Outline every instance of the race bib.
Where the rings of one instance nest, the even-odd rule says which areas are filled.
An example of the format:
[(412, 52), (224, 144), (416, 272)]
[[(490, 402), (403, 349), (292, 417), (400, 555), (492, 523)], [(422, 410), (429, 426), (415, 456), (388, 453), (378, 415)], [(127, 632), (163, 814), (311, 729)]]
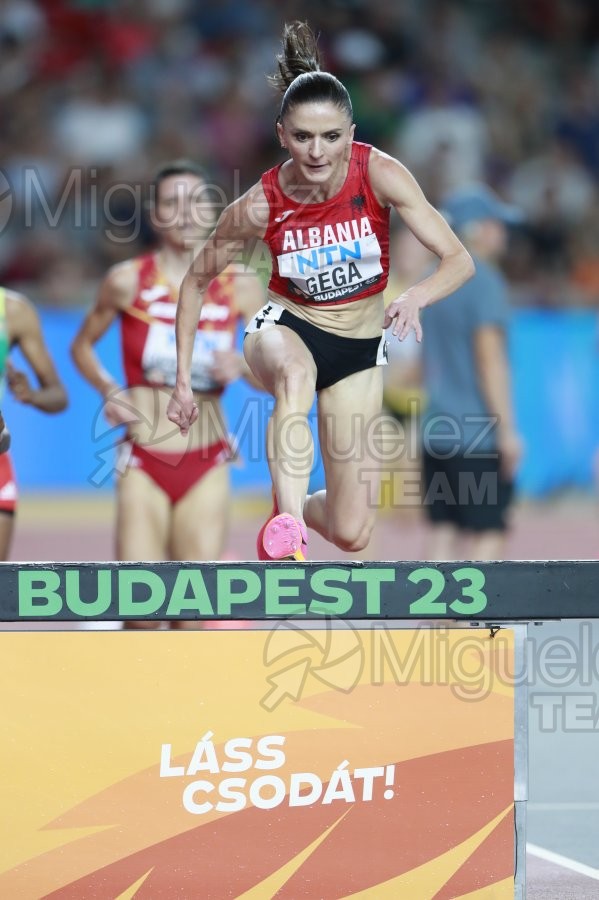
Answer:
[(282, 254), (277, 257), (280, 276), (289, 280), (299, 295), (312, 302), (330, 302), (350, 298), (378, 280), (383, 272), (381, 261), (381, 249), (376, 234), (372, 233), (353, 240), (295, 250)]

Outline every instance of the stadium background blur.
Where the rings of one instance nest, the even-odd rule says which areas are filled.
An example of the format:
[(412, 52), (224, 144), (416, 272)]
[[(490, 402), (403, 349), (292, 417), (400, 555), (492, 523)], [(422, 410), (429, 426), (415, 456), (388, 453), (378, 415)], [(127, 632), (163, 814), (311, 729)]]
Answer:
[[(4, 396), (2, 404), (13, 434), (13, 451), (27, 521), (48, 532), (62, 500), (77, 497), (73, 515), (100, 508), (110, 495), (116, 434), (103, 419), (98, 399), (74, 371), (67, 348), (107, 266), (146, 250), (151, 236), (142, 211), (150, 175), (157, 162), (185, 155), (205, 164), (213, 179), (215, 199), (224, 206), (282, 158), (273, 131), (278, 99), (264, 77), (272, 68), (284, 20), (305, 19), (319, 32), (325, 65), (344, 81), (353, 99), (358, 140), (370, 142), (400, 158), (414, 173), (435, 205), (447, 189), (474, 180), (485, 181), (525, 211), (527, 223), (514, 233), (504, 270), (512, 286), (514, 317), (510, 340), (517, 419), (527, 448), (519, 478), (520, 500), (549, 504), (566, 497), (580, 509), (593, 508), (599, 428), (599, 6), (584, 0), (355, 0), (332, 0), (326, 5), (308, 0), (199, 0), (0, 0), (0, 284), (26, 293), (39, 308), (46, 337), (71, 398), (70, 410), (57, 417), (41, 417)], [(266, 495), (268, 478), (261, 445), (268, 401), (240, 384), (227, 391), (226, 407), (231, 427), (240, 436), (241, 458), (232, 475), (238, 494)], [(117, 333), (111, 331), (99, 348), (106, 366), (119, 373)], [(267, 277), (267, 258), (258, 246), (249, 261)], [(54, 498), (47, 521), (37, 502), (41, 494)], [(564, 556), (556, 545), (544, 555)], [(28, 558), (17, 541), (16, 558)]]

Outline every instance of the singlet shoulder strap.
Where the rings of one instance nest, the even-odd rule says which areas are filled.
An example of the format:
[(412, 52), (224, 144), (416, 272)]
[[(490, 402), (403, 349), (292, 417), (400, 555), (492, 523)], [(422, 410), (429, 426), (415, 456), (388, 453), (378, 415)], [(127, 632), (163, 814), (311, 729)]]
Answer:
[(354, 142), (352, 148), (352, 159), (351, 163), (360, 174), (362, 178), (367, 178), (372, 145), (361, 142)]
[(283, 196), (278, 181), (281, 163), (265, 172), (262, 176), (261, 181), (267, 201), (271, 210), (277, 208), (283, 200)]
[(149, 253), (137, 258), (138, 282), (138, 290), (151, 286), (154, 284), (158, 274), (158, 265), (155, 253)]

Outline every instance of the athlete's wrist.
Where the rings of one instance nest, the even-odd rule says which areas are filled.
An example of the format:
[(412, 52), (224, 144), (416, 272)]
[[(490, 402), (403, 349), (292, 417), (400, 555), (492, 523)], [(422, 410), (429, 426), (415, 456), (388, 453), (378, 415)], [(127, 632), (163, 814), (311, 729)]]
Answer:
[(187, 376), (177, 374), (175, 385), (175, 391), (180, 392), (191, 392), (191, 378)]

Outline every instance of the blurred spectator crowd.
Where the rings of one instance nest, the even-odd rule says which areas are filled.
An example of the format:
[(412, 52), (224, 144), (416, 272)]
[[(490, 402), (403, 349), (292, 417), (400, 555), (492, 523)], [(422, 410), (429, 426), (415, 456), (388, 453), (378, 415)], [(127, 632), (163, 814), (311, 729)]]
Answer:
[(343, 80), (353, 98), (357, 139), (373, 143), (401, 159), (414, 173), (435, 205), (448, 188), (474, 179), (487, 181), (505, 198), (523, 207), (528, 221), (515, 235), (506, 266), (518, 305), (551, 307), (599, 307), (599, 4), (584, 0), (333, 0), (77, 0), (0, 0), (0, 283), (26, 291), (38, 303), (62, 307), (88, 304), (107, 265), (141, 252), (151, 239), (142, 209), (152, 171), (163, 160), (186, 155), (206, 165), (223, 206), (282, 158), (273, 130), (279, 99), (264, 77), (272, 71), (284, 21), (301, 18), (318, 30), (325, 66)]

